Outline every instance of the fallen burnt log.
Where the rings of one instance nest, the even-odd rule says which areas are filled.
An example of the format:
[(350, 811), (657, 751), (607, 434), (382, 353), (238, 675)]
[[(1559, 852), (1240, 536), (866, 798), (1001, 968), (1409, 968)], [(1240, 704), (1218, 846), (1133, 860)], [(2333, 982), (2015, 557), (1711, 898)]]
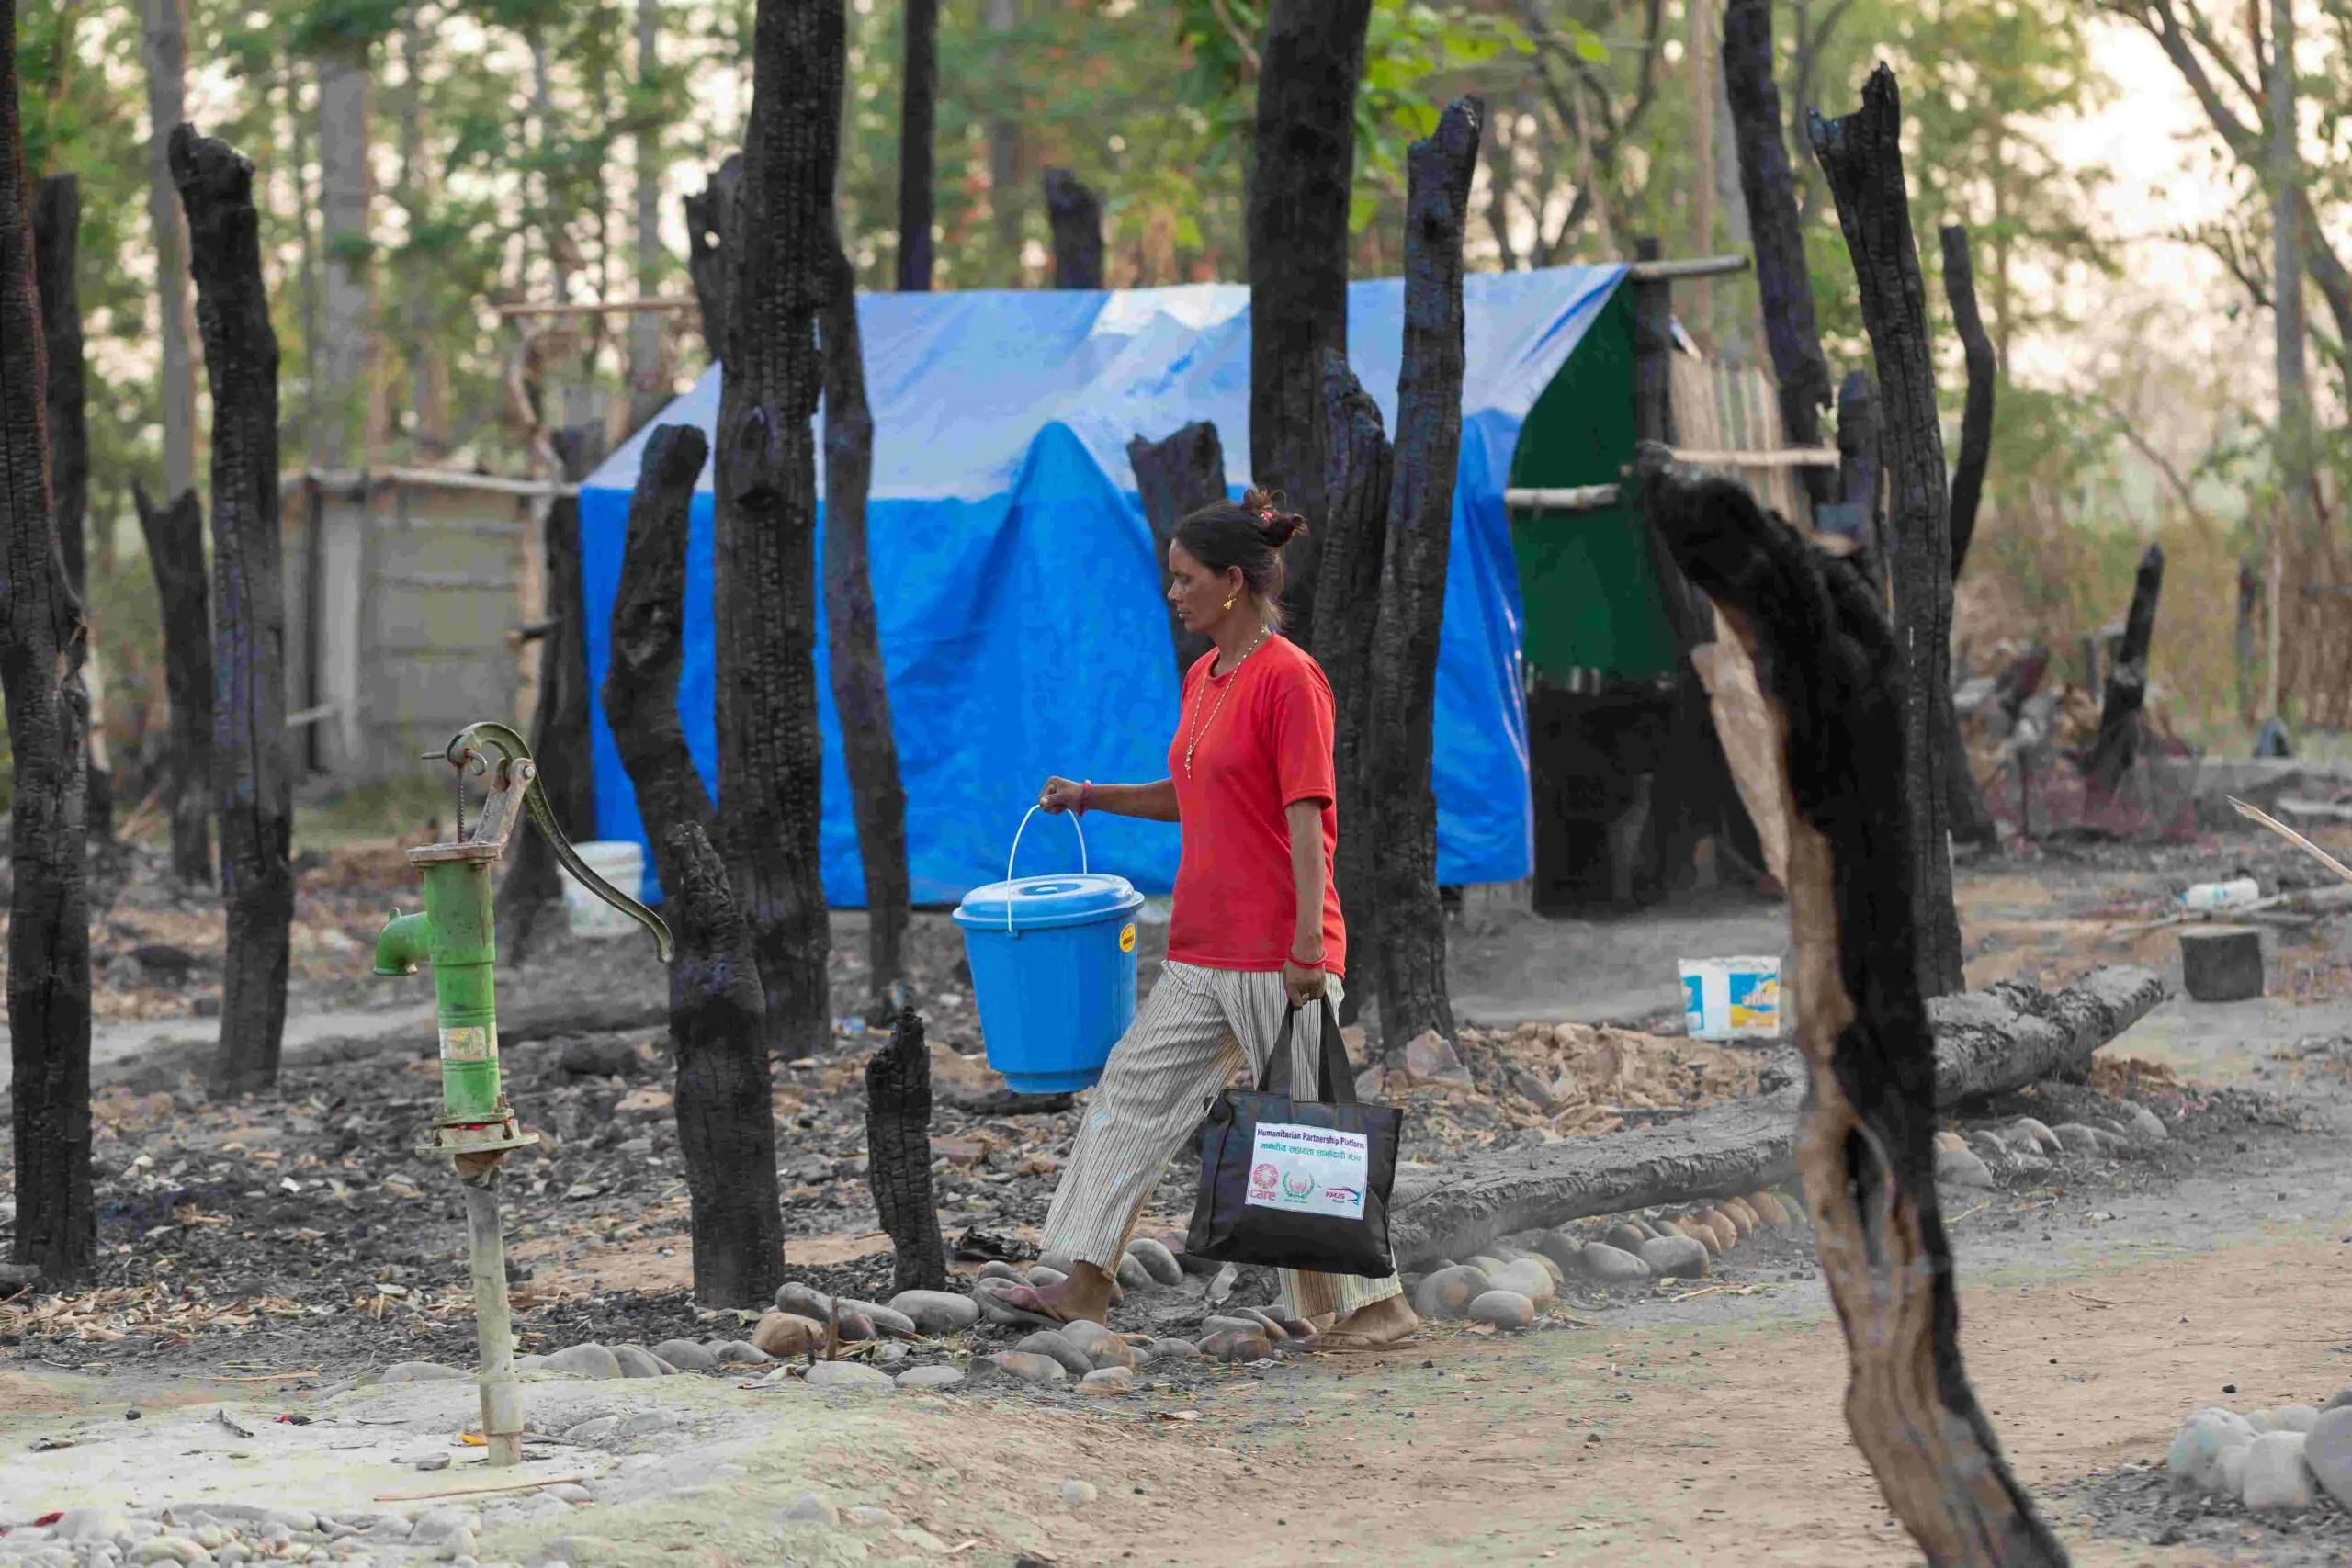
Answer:
[[(1598, 1215), (1749, 1192), (1791, 1180), (1805, 1072), (1793, 1052), (1777, 1054), (1765, 1065), (1759, 1094), (1708, 1107), (1672, 1122), (1473, 1157), (1423, 1176), (1400, 1176), (1392, 1208), (1392, 1246), (1402, 1267), (1470, 1256), (1502, 1235)], [(1928, 1004), (1935, 1042), (1935, 1098), (1938, 1110), (2052, 1077), (2078, 1079), (2086, 1074), (2091, 1055), (2160, 1004), (2165, 995), (2160, 978), (2150, 969), (2102, 967), (2056, 993), (2012, 980)]]

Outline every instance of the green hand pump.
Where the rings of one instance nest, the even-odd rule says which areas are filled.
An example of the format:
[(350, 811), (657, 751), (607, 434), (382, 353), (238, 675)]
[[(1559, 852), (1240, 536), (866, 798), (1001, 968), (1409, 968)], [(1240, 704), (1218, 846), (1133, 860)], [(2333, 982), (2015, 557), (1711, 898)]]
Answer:
[[(665, 964), (673, 957), (670, 932), (656, 913), (604, 881), (582, 861), (557, 826), (524, 739), (509, 726), (485, 720), (458, 732), (441, 755), (457, 773), (458, 807), (455, 841), (413, 848), (406, 853), (424, 879), (424, 910), (393, 916), (379, 936), (374, 973), (387, 976), (413, 976), (420, 961), (432, 964), (435, 977), (444, 1106), (420, 1155), (452, 1156), (465, 1200), (478, 1324), (482, 1431), (492, 1466), (519, 1463), (524, 1424), (515, 1373), (503, 1235), (494, 1182), (499, 1165), (511, 1150), (537, 1144), (538, 1134), (523, 1130), (504, 1096), (501, 1080), (494, 998), (495, 925), (492, 874), (525, 810), (548, 840), (563, 868), (592, 893), (648, 927)], [(487, 795), (471, 835), (465, 830), (465, 788), (468, 776), (483, 778)]]

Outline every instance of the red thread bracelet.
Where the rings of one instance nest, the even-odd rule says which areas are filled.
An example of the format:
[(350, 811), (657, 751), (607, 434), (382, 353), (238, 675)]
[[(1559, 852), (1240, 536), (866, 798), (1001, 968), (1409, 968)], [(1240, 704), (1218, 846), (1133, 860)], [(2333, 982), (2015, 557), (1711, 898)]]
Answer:
[(1291, 954), (1288, 961), (1293, 966), (1311, 970), (1324, 970), (1328, 964), (1328, 957), (1319, 957), (1311, 961), (1299, 958), (1296, 954)]
[(1080, 795), (1077, 808), (1080, 815), (1085, 815), (1090, 808), (1091, 780), (1081, 782)]

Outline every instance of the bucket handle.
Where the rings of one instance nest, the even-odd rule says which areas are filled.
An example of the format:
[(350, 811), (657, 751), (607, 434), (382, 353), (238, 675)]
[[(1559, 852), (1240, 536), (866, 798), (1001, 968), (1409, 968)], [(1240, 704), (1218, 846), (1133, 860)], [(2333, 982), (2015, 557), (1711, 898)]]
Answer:
[[(1030, 820), (1042, 807), (1034, 805), (1028, 809), (1016, 831), (1009, 855), (1005, 880), (1008, 886), (1006, 900), (1007, 919), (1006, 926), (1008, 935), (1015, 932), (1010, 886), (1013, 879), (1013, 873), (1020, 840)], [(1088, 871), (1088, 856), (1082, 829), (1076, 813), (1065, 812), (1078, 836), (1082, 874)]]

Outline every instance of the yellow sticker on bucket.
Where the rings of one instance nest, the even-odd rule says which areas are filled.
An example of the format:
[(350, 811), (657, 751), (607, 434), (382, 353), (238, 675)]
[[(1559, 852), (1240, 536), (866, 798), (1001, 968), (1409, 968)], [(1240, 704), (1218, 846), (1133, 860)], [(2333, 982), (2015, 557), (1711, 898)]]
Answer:
[(1136, 941), (1136, 928), (1135, 924), (1129, 923), (1124, 927), (1120, 934), (1119, 942), (1122, 953), (1130, 953), (1134, 951)]

